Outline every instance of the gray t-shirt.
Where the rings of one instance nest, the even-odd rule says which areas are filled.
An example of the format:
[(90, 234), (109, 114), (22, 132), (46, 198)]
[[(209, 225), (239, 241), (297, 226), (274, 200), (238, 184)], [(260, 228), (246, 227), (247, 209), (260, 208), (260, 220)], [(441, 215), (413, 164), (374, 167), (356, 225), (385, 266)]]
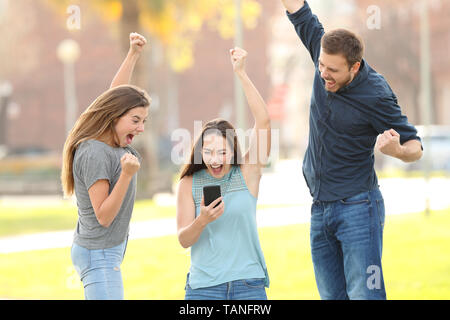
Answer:
[(81, 143), (76, 150), (74, 155), (73, 166), (74, 186), (78, 209), (78, 221), (74, 236), (74, 242), (83, 247), (89, 249), (104, 249), (113, 247), (122, 243), (128, 236), (129, 225), (135, 200), (136, 186), (136, 182), (137, 174), (133, 176), (119, 212), (111, 224), (108, 228), (101, 226), (98, 221), (91, 203), (88, 190), (96, 181), (104, 179), (108, 180), (110, 185), (109, 194), (110, 194), (119, 178), (121, 171), (121, 166), (120, 159), (127, 151), (140, 159), (139, 153), (130, 146), (124, 147), (112, 147), (102, 142), (95, 140), (89, 140)]

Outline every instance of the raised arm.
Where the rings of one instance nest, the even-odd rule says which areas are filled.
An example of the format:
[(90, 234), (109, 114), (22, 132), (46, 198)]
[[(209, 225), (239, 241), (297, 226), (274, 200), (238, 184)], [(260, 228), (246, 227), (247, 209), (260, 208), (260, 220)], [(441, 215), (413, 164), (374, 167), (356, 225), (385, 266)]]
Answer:
[(137, 61), (139, 58), (144, 46), (147, 42), (145, 38), (141, 35), (137, 33), (131, 33), (129, 37), (130, 37), (130, 48), (126, 57), (112, 81), (110, 88), (113, 88), (120, 85), (129, 84), (131, 80), (132, 74)]
[(255, 122), (251, 135), (249, 148), (244, 156), (245, 164), (256, 164), (263, 166), (267, 164), (267, 161), (270, 154), (271, 144), (271, 123), (265, 102), (248, 76), (245, 70), (245, 62), (248, 55), (246, 51), (240, 48), (230, 49), (231, 60), (234, 72), (240, 80), (249, 106)]
[(296, 12), (303, 7), (305, 1), (303, 0), (282, 0), (282, 2), (288, 12), (291, 13), (291, 14)]
[(282, 0), (283, 3), (288, 12), (287, 16), (293, 25), (300, 39), (309, 52), (314, 64), (317, 65), (320, 53), (322, 36), (325, 34), (324, 29), (317, 16), (313, 14), (307, 1), (302, 0)]

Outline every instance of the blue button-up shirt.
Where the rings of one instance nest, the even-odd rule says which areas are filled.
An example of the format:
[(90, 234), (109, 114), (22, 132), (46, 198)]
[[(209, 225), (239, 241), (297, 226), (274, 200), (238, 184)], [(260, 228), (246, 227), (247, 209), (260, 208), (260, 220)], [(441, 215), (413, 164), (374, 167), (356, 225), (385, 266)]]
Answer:
[(400, 134), (400, 144), (413, 139), (421, 140), (417, 135), (417, 131), (408, 121), (407, 117), (402, 114), (395, 95), (382, 75), (378, 73), (363, 60), (359, 71), (355, 78), (346, 86), (334, 93), (325, 90), (325, 81), (320, 76), (318, 60), (320, 54), (321, 40), (324, 30), (316, 15), (313, 15), (307, 1), (299, 11), (291, 14), (287, 14), (301, 40), (309, 52), (316, 68), (310, 107), (309, 134), (309, 141), (303, 163), (303, 174), (314, 200), (333, 201), (346, 198), (362, 192), (372, 190), (378, 187), (377, 177), (374, 168), (374, 148), (378, 134), (392, 128)]

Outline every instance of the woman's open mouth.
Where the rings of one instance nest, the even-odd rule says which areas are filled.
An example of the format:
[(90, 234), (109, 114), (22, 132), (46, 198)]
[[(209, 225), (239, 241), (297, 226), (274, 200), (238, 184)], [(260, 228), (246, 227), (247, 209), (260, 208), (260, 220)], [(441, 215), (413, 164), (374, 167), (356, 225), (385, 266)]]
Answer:
[(132, 140), (133, 140), (134, 136), (133, 134), (128, 134), (126, 137), (126, 144), (131, 144)]
[(211, 171), (212, 171), (214, 175), (220, 175), (221, 171), (222, 173), (223, 165), (210, 165)]

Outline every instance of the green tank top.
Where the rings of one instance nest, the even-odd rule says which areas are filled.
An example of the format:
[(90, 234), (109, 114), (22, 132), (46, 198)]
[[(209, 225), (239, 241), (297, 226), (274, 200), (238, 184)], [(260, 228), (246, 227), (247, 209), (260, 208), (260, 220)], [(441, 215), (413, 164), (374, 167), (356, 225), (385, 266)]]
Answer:
[(232, 166), (230, 170), (224, 177), (217, 179), (210, 175), (205, 169), (194, 173), (193, 177), (192, 190), (196, 211), (196, 216), (200, 215), (200, 206), (203, 193), (203, 186), (212, 185), (220, 185), (225, 208), (224, 213), (216, 220), (208, 224), (204, 229), (198, 240), (191, 248), (191, 264), (189, 278), (189, 284), (193, 289), (212, 286), (236, 280), (255, 278), (265, 278), (265, 286), (269, 287), (269, 279), (265, 260), (260, 245), (256, 222), (256, 207), (257, 199), (249, 192), (239, 166)]

